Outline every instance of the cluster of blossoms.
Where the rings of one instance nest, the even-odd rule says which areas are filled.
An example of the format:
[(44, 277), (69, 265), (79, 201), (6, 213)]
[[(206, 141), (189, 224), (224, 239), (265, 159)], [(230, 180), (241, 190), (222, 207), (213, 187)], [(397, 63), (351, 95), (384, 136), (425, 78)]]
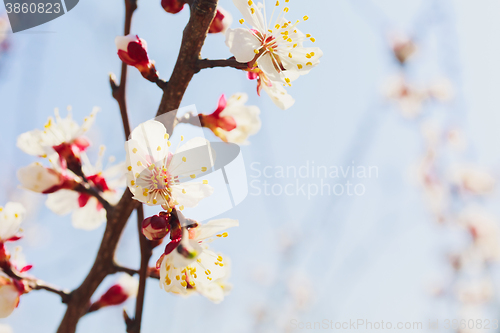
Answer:
[(117, 164), (103, 171), (101, 159), (105, 149), (101, 146), (100, 159), (94, 166), (90, 163), (85, 152), (91, 143), (84, 136), (94, 121), (98, 111), (96, 107), (80, 126), (74, 121), (69, 110), (67, 118), (62, 118), (56, 108), (55, 118), (50, 117), (43, 130), (36, 129), (19, 135), (17, 146), (27, 154), (48, 159), (49, 165), (45, 166), (39, 162), (35, 162), (28, 166), (22, 168), (16, 173), (23, 188), (39, 193), (48, 194), (46, 203), (47, 207), (57, 214), (64, 215), (72, 212), (72, 222), (74, 227), (89, 230), (99, 227), (106, 219), (106, 210), (103, 204), (103, 200), (110, 204), (116, 203), (118, 198), (116, 189), (122, 184), (124, 176), (123, 164)]
[(10, 315), (19, 304), (20, 296), (29, 292), (31, 289), (29, 285), (23, 278), (25, 274), (32, 266), (23, 264), (23, 260), (19, 260), (19, 255), (13, 257), (6, 248), (6, 243), (18, 241), (21, 237), (20, 232), (20, 225), (25, 217), (26, 213), (25, 209), (20, 203), (10, 202), (3, 207), (0, 206), (0, 318), (4, 318)]
[[(239, 221), (225, 218), (202, 223), (184, 216), (184, 209), (196, 207), (201, 200), (212, 195), (214, 190), (203, 177), (214, 170), (215, 154), (206, 138), (197, 137), (185, 142), (182, 135), (177, 149), (171, 149), (170, 135), (162, 123), (154, 120), (143, 123), (134, 130), (125, 145), (126, 162), (103, 168), (104, 147), (100, 148), (99, 157), (95, 165), (90, 162), (86, 152), (92, 143), (84, 136), (94, 122), (98, 109), (94, 109), (81, 125), (74, 121), (69, 107), (65, 119), (55, 109), (55, 116), (49, 118), (43, 129), (37, 129), (22, 134), (18, 137), (17, 146), (26, 153), (41, 159), (19, 170), (17, 176), (24, 189), (47, 195), (46, 206), (55, 213), (62, 215), (72, 213), (72, 223), (75, 228), (91, 230), (103, 224), (119, 199), (117, 191), (125, 181), (134, 199), (148, 206), (160, 206), (161, 210), (156, 215), (148, 217), (142, 222), (142, 233), (153, 246), (159, 246), (166, 237), (170, 238), (154, 268), (148, 267), (148, 276), (159, 276), (161, 288), (168, 292), (183, 295), (198, 293), (216, 303), (221, 302), (231, 287), (227, 282), (230, 273), (230, 262), (228, 258), (212, 250), (209, 245), (214, 239), (228, 237), (226, 229), (237, 226)], [(233, 65), (235, 60), (242, 63), (248, 78), (257, 81), (257, 94), (265, 90), (280, 109), (289, 109), (295, 101), (284, 88), (319, 64), (322, 53), (320, 49), (303, 45), (306, 40), (315, 42), (314, 38), (299, 31), (297, 27), (301, 20), (294, 23), (285, 19), (288, 7), (281, 8), (278, 0), (267, 25), (264, 5), (250, 1), (233, 0), (244, 17), (239, 21), (245, 28), (229, 29), (233, 19), (229, 13), (218, 7), (207, 33), (224, 33), (227, 45), (234, 58), (226, 60)], [(60, 294), (64, 300), (72, 295), (54, 289), (25, 274), (31, 267), (12, 257), (4, 244), (19, 240), (19, 226), (25, 214), (24, 208), (17, 203), (9, 203), (0, 209), (0, 317), (6, 317), (18, 306), (20, 296), (34, 289), (46, 289)], [(224, 142), (247, 144), (249, 136), (256, 134), (261, 128), (259, 107), (246, 105), (248, 94), (236, 93), (227, 99), (222, 95), (214, 112), (197, 116), (198, 125), (209, 129)], [(124, 64), (136, 67), (144, 78), (162, 87), (166, 87), (148, 54), (146, 41), (135, 35), (117, 36), (115, 40), (118, 55)], [(104, 307), (121, 304), (138, 293), (138, 281), (128, 275), (124, 275), (94, 302), (88, 302), (87, 312), (96, 311)], [(161, 5), (168, 13), (179, 13), (186, 4), (186, 0), (162, 0)], [(279, 13), (273, 22), (273, 16), (277, 9)], [(0, 35), (0, 47), (4, 36)]]
[[(232, 0), (243, 16), (238, 22), (245, 28), (229, 29), (232, 22), (231, 15), (219, 7), (209, 30), (210, 33), (225, 33), (227, 46), (238, 62), (247, 64), (247, 75), (249, 79), (257, 81), (257, 90), (258, 96), (263, 89), (278, 107), (285, 110), (291, 107), (296, 102), (287, 92), (285, 88), (301, 76), (307, 74), (320, 63), (323, 52), (318, 47), (304, 47), (304, 42), (308, 40), (314, 43), (316, 39), (309, 34), (304, 34), (297, 28), (298, 24), (309, 19), (308, 15), (295, 22), (287, 20), (284, 15), (290, 11), (289, 7), (280, 5), (280, 0), (275, 3), (269, 22), (266, 21), (265, 4), (244, 0)], [(136, 67), (146, 79), (155, 82), (159, 79), (153, 62), (149, 60), (145, 41), (136, 35), (118, 36), (115, 41), (120, 59), (128, 65)], [(179, 0), (162, 0), (162, 7), (169, 13), (178, 13), (185, 7), (185, 1)], [(277, 17), (272, 21), (276, 11), (278, 11)], [(290, 0), (284, 0), (285, 5)]]
[[(253, 80), (257, 79), (258, 85), (257, 89), (259, 96), (262, 89), (267, 92), (275, 104), (282, 109), (286, 109), (294, 105), (294, 100), (283, 87), (291, 86), (293, 82), (301, 76), (307, 74), (318, 65), (323, 54), (318, 47), (304, 47), (304, 41), (309, 40), (313, 43), (317, 40), (309, 34), (304, 34), (297, 28), (298, 24), (309, 19), (307, 15), (300, 20), (293, 22), (286, 19), (285, 14), (291, 10), (287, 6), (288, 0), (284, 0), (285, 5), (281, 7), (280, 0), (276, 2), (269, 20), (266, 20), (265, 5), (253, 1), (241, 0), (232, 0), (243, 16), (238, 22), (245, 28), (228, 29), (226, 36), (226, 44), (238, 62), (248, 63), (248, 77)], [(275, 20), (273, 22), (274, 14), (278, 12)]]
[(184, 217), (182, 213), (183, 209), (197, 206), (200, 201), (213, 193), (214, 189), (209, 185), (207, 180), (195, 181), (212, 170), (216, 158), (208, 141), (198, 136), (184, 143), (184, 136), (180, 138), (181, 143), (177, 149), (172, 152), (170, 137), (162, 123), (155, 120), (150, 120), (140, 125), (132, 132), (130, 140), (126, 141), (127, 163), (127, 185), (137, 201), (150, 206), (161, 206), (162, 210), (159, 214), (145, 219), (143, 223), (143, 234), (150, 240), (155, 241), (158, 246), (166, 236), (170, 234), (170, 240), (156, 265), (160, 275), (160, 287), (169, 292), (185, 295), (195, 291), (216, 302), (221, 301), (227, 288), (223, 279), (229, 275), (227, 262), (209, 249), (208, 244), (214, 236), (224, 237), (228, 235), (222, 230), (239, 224), (234, 220), (226, 219), (210, 221), (203, 225), (196, 221)]
[(434, 100), (445, 102), (451, 100), (453, 96), (453, 92), (451, 84), (447, 79), (439, 79), (427, 86), (421, 87), (412, 84), (407, 81), (404, 76), (398, 75), (389, 79), (384, 87), (384, 94), (387, 99), (393, 101), (397, 106), (403, 116), (411, 119), (416, 117), (421, 114), (424, 104), (429, 101)]
[[(428, 123), (423, 123), (421, 132), (425, 145), (425, 152), (416, 170), (416, 177), (422, 188), (427, 202), (436, 221), (442, 225), (449, 226), (452, 231), (462, 230), (467, 241), (460, 250), (451, 252), (448, 256), (453, 273), (448, 282), (438, 289), (438, 295), (448, 294), (459, 302), (459, 317), (464, 318), (482, 318), (481, 310), (492, 300), (494, 290), (488, 266), (500, 260), (500, 228), (496, 219), (485, 211), (481, 205), (486, 197), (495, 190), (496, 179), (484, 169), (464, 163), (461, 154), (466, 145), (461, 132), (457, 130), (441, 130)], [(444, 81), (434, 84), (427, 88), (418, 88), (406, 82), (403, 74), (393, 80), (386, 92), (386, 96), (396, 101), (403, 115), (411, 119), (420, 114), (426, 102), (432, 98), (440, 102), (448, 100), (452, 97), (450, 82)], [(392, 50), (403, 71), (416, 47), (410, 39), (398, 39), (393, 44)]]
[(433, 101), (444, 102), (450, 101), (453, 97), (453, 88), (450, 81), (442, 77), (427, 85), (421, 86), (409, 82), (403, 73), (406, 66), (417, 50), (417, 47), (413, 40), (404, 34), (394, 34), (391, 38), (390, 43), (392, 54), (401, 66), (401, 74), (388, 78), (383, 87), (382, 92), (386, 99), (393, 102), (404, 117), (411, 119), (418, 117), (421, 113), (426, 103)]
[(496, 186), (496, 180), (492, 175), (483, 169), (476, 166), (458, 166), (447, 167), (442, 164), (446, 158), (454, 160), (456, 153), (461, 151), (464, 145), (459, 133), (455, 130), (442, 133), (435, 129), (424, 125), (423, 135), (426, 140), (426, 151), (418, 168), (418, 178), (423, 189), (425, 198), (430, 207), (433, 214), (439, 223), (450, 227), (453, 231), (462, 230), (466, 240), (463, 247), (448, 254), (448, 258), (453, 274), (449, 278), (449, 282), (443, 282), (437, 290), (437, 296), (448, 295), (459, 302), (459, 317), (465, 318), (483, 317), (482, 310), (492, 301), (494, 294), (494, 285), (488, 268), (500, 261), (500, 229), (497, 219), (486, 211), (481, 205), (484, 201), (494, 190)]

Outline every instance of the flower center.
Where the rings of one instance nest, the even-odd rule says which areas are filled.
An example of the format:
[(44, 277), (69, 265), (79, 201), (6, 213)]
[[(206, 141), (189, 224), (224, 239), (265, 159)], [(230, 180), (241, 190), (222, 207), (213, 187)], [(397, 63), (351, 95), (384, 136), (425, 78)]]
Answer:
[(280, 73), (286, 70), (284, 67), (280, 58), (276, 52), (278, 45), (276, 38), (272, 35), (263, 34), (257, 30), (251, 28), (251, 31), (254, 35), (261, 43), (261, 47), (255, 50), (256, 55), (251, 63), (250, 62), (251, 68), (255, 66), (260, 58), (265, 55), (269, 55), (271, 57), (273, 65), (278, 73)]

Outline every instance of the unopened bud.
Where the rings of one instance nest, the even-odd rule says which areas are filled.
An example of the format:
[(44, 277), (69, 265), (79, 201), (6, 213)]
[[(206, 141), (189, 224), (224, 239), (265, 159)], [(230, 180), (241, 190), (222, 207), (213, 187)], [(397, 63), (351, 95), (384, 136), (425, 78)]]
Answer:
[(115, 38), (115, 43), (118, 50), (118, 55), (121, 60), (128, 65), (136, 67), (141, 73), (143, 77), (152, 82), (156, 82), (159, 78), (153, 62), (149, 59), (147, 51), (147, 44), (145, 40), (140, 38), (136, 35), (130, 34), (126, 36), (119, 36)]
[(232, 17), (229, 13), (219, 6), (217, 10), (216, 14), (209, 28), (209, 33), (225, 33), (229, 26), (231, 25), (232, 21)]
[(142, 232), (146, 238), (152, 241), (160, 240), (164, 238), (168, 234), (170, 230), (170, 225), (167, 216), (163, 215), (155, 215), (145, 219), (142, 223)]
[(173, 14), (175, 14), (179, 12), (184, 8), (185, 2), (186, 1), (180, 0), (162, 0), (161, 3), (161, 5), (166, 12)]
[(138, 280), (133, 277), (128, 275), (123, 275), (116, 284), (111, 287), (101, 296), (99, 300), (91, 305), (88, 312), (93, 312), (103, 307), (123, 304), (129, 297), (136, 297), (138, 290)]

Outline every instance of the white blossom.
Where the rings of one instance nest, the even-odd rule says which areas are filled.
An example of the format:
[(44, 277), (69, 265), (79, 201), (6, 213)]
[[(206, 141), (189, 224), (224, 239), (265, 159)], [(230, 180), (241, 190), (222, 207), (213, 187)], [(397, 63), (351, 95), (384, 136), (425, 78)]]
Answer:
[[(96, 229), (106, 221), (106, 211), (100, 202), (94, 197), (88, 194), (65, 189), (47, 195), (46, 206), (55, 213), (59, 215), (66, 215), (72, 212), (72, 224), (76, 229), (91, 230)], [(101, 159), (105, 150), (101, 148), (100, 158), (94, 167), (85, 154), (82, 155), (83, 167), (83, 171), (92, 186), (96, 188), (101, 197), (113, 205), (117, 203), (119, 199), (119, 194), (117, 190), (123, 186), (124, 178), (124, 162), (109, 166), (102, 171)]]
[(19, 304), (19, 298), (20, 294), (19, 290), (11, 279), (2, 273), (0, 276), (0, 318), (5, 318), (9, 316)]
[(43, 130), (36, 129), (22, 134), (18, 137), (17, 146), (26, 153), (32, 155), (46, 157), (55, 152), (54, 148), (64, 143), (69, 144), (76, 150), (82, 151), (86, 149), (90, 143), (81, 136), (88, 131), (94, 121), (99, 108), (94, 108), (89, 116), (87, 116), (81, 126), (76, 123), (72, 118), (70, 110), (66, 118), (61, 118), (58, 109), (55, 110), (55, 118), (49, 117), (48, 121), (45, 125)]
[[(302, 20), (298, 20), (294, 23), (284, 18), (285, 14), (289, 12), (289, 7), (281, 7), (278, 0), (267, 23), (264, 5), (253, 1), (243, 0), (232, 0), (243, 16), (239, 22), (246, 28), (228, 29), (226, 36), (226, 44), (237, 61), (255, 66), (262, 70), (271, 81), (280, 83), (284, 85), (289, 85), (300, 76), (309, 73), (311, 69), (319, 64), (319, 59), (324, 55), (318, 47), (303, 47), (304, 41), (309, 40), (315, 43), (315, 38), (298, 30), (297, 26)], [(275, 11), (278, 11), (275, 21), (273, 21)], [(302, 21), (308, 20), (308, 16), (303, 16)]]
[(15, 236), (19, 231), (21, 222), (22, 222), (26, 214), (26, 209), (19, 203), (13, 202), (9, 202), (3, 207), (0, 206), (0, 242), (6, 241)]
[[(126, 142), (125, 146), (127, 154), (127, 184), (135, 199), (150, 206), (161, 205), (165, 210), (178, 205), (180, 210), (189, 207), (195, 207), (199, 201), (213, 193), (213, 189), (205, 179), (201, 182), (188, 182), (209, 170), (214, 164), (214, 154), (207, 140), (200, 137), (194, 138), (179, 147), (173, 155), (170, 151), (171, 142), (163, 124), (153, 119), (142, 124), (132, 132), (131, 139)], [(184, 139), (181, 135), (181, 143)]]
[(189, 230), (189, 245), (194, 248), (197, 255), (190, 259), (183, 257), (176, 249), (166, 255), (161, 259), (160, 276), (160, 285), (165, 291), (183, 295), (188, 295), (194, 292), (198, 292), (212, 301), (218, 303), (222, 301), (225, 295), (230, 288), (226, 281), (229, 274), (229, 270), (226, 259), (221, 255), (216, 253), (209, 249), (208, 244), (213, 241), (213, 237), (227, 237), (228, 233), (223, 231), (228, 228), (233, 227), (238, 225), (238, 221), (229, 219), (222, 219), (218, 220), (213, 220), (203, 225), (198, 226)]

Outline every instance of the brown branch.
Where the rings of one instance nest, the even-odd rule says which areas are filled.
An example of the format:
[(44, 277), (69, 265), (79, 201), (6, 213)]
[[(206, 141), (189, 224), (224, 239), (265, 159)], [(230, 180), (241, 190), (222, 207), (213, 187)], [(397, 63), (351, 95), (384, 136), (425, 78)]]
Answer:
[[(126, 101), (126, 90), (127, 72), (128, 66), (126, 63), (122, 62), (120, 81), (118, 86), (113, 75), (110, 76), (110, 83), (112, 90), (112, 96), (118, 103), (122, 120), (125, 135), (125, 139), (128, 140), (131, 130), (128, 115)], [(137, 8), (137, 0), (125, 0), (125, 17), (124, 32), (124, 36), (130, 34), (131, 25), (132, 17), (134, 12)]]
[(71, 299), (69, 300), (66, 312), (57, 331), (59, 333), (70, 333), (75, 332), (77, 323), (82, 316), (86, 313), (89, 303), (91, 297), (97, 288), (106, 276), (115, 272), (114, 267), (114, 253), (118, 243), (119, 239), (127, 221), (133, 210), (139, 206), (138, 202), (132, 199), (132, 193), (127, 189), (120, 201), (111, 211), (107, 216), (108, 218), (102, 241), (94, 263), (86, 278), (80, 286), (71, 293)]
[(33, 290), (44, 290), (56, 294), (60, 296), (63, 303), (68, 303), (70, 299), (71, 295), (70, 293), (64, 290), (59, 289), (56, 287), (37, 279), (33, 280), (29, 280), (28, 282), (30, 286)]
[(202, 69), (210, 68), (225, 67), (229, 67), (242, 70), (249, 68), (247, 63), (241, 63), (237, 61), (234, 57), (231, 58), (227, 59), (215, 60), (203, 59), (199, 59), (197, 62), (197, 69), (198, 71)]
[(71, 295), (70, 293), (64, 290), (60, 289), (41, 280), (36, 278), (23, 276), (19, 271), (9, 264), (10, 265), (2, 265), (1, 270), (8, 276), (16, 280), (21, 281), (21, 280), (27, 283), (29, 287), (33, 290), (45, 290), (60, 296), (63, 303), (68, 303), (69, 299), (70, 299)]
[(114, 263), (113, 268), (113, 273), (116, 273), (121, 272), (129, 274), (131, 276), (136, 275), (134, 274), (139, 274), (139, 271), (134, 269), (122, 266), (116, 263)]
[[(59, 333), (74, 333), (79, 320), (86, 312), (92, 295), (106, 276), (115, 272), (114, 255), (119, 239), (127, 221), (133, 210), (139, 206), (138, 202), (132, 199), (132, 193), (127, 189), (119, 202), (107, 215), (107, 225), (94, 264), (82, 284), (72, 292), (66, 312), (57, 331)], [(168, 113), (169, 121), (167, 131), (172, 134), (176, 115), (176, 111), (179, 106), (190, 81), (198, 70), (196, 65), (210, 25), (215, 15), (218, 0), (194, 0), (191, 6), (191, 17), (184, 31), (182, 42), (178, 58), (168, 85), (166, 85), (157, 115)], [(130, 7), (126, 12), (131, 17)], [(126, 111), (121, 104), (119, 110)], [(128, 119), (124, 123), (125, 128), (128, 123)], [(126, 0), (127, 7), (129, 2), (134, 0)]]
[(200, 58), (200, 53), (208, 32), (209, 27), (215, 15), (217, 6), (218, 0), (194, 0), (190, 6), (191, 10), (191, 14), (189, 22), (184, 30), (181, 47), (179, 53), (178, 58), (168, 85), (164, 92), (157, 114), (157, 116), (167, 113), (167, 117), (164, 123), (168, 124), (167, 131), (170, 135), (173, 131), (176, 115), (176, 111), (179, 107), (188, 85), (195, 73), (199, 71), (197, 64)]
[[(128, 274), (132, 276), (136, 274), (139, 274), (139, 271), (134, 269), (117, 265), (115, 267), (116, 272), (123, 272)], [(149, 278), (158, 279), (160, 278), (159, 273), (154, 267), (148, 267), (147, 271), (147, 275)]]
[(127, 333), (139, 333), (141, 329), (142, 316), (144, 303), (146, 282), (148, 277), (148, 267), (149, 261), (152, 255), (152, 251), (153, 247), (150, 241), (146, 239), (142, 233), (142, 223), (144, 219), (144, 214), (143, 205), (141, 204), (137, 210), (137, 218), (139, 238), (141, 254), (141, 264), (139, 272), (139, 285), (138, 292), (136, 300), (135, 312), (135, 316), (133, 320), (129, 320), (127, 324)]

